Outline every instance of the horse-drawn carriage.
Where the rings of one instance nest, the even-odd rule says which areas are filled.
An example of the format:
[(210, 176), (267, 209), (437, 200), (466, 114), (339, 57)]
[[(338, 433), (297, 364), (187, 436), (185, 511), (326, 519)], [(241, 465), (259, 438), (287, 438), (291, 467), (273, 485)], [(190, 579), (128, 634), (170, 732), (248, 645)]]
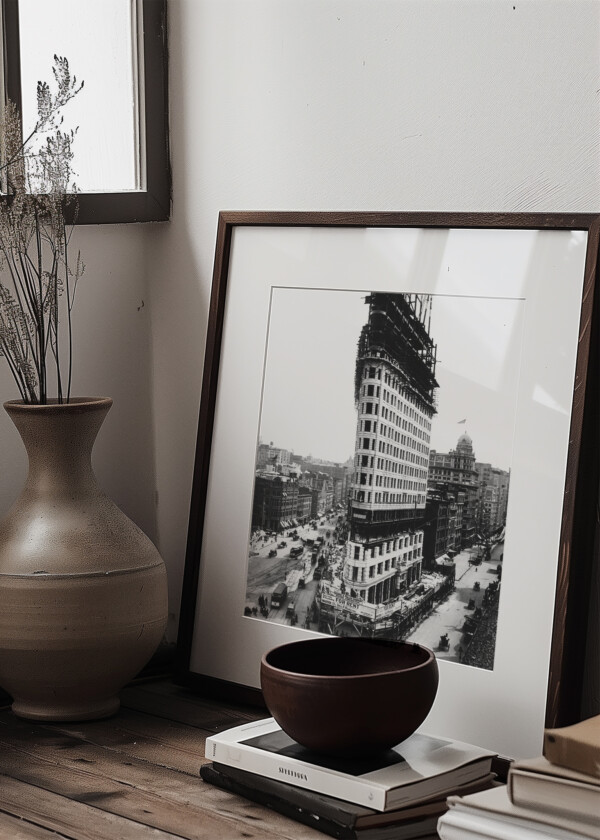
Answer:
[(447, 633), (441, 635), (438, 645), (438, 650), (443, 651), (448, 651), (450, 646), (450, 642), (449, 637)]

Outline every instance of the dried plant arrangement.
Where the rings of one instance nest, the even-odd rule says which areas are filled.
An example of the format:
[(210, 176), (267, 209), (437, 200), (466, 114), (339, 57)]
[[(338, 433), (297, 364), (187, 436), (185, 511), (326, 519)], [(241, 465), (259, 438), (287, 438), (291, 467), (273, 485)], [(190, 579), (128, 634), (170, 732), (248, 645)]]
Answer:
[(73, 153), (72, 147), (77, 129), (63, 129), (63, 109), (84, 87), (72, 74), (66, 57), (54, 56), (54, 85), (39, 80), (37, 87), (37, 121), (27, 137), (23, 136), (21, 115), (14, 103), (7, 101), (0, 126), (0, 175), (2, 186), (0, 210), (0, 354), (5, 358), (24, 402), (30, 404), (46, 404), (51, 389), (58, 403), (69, 402), (73, 359), (71, 314), (78, 281), (85, 267), (78, 252), (72, 261), (69, 249), (76, 214), (77, 190), (72, 171)]

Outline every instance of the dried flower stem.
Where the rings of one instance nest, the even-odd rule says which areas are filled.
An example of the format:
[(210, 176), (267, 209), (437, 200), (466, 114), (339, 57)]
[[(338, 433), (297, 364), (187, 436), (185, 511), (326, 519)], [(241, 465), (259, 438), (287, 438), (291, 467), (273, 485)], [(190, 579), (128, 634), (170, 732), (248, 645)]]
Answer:
[[(85, 267), (78, 253), (73, 273), (68, 257), (72, 225), (66, 225), (65, 210), (74, 199), (76, 188), (72, 180), (72, 144), (76, 131), (62, 130), (62, 109), (82, 88), (70, 74), (68, 60), (55, 56), (54, 76), (57, 88), (53, 95), (48, 84), (39, 81), (37, 89), (38, 119), (32, 133), (23, 141), (20, 115), (12, 103), (7, 104), (2, 125), (0, 171), (5, 176), (7, 196), (0, 208), (0, 355), (4, 355), (23, 400), (28, 403), (46, 403), (49, 397), (49, 387), (54, 381), (58, 402), (69, 401), (71, 387), (73, 355), (71, 314), (77, 282)], [(64, 316), (67, 331), (66, 352), (67, 376), (63, 376), (62, 344), (59, 327)]]

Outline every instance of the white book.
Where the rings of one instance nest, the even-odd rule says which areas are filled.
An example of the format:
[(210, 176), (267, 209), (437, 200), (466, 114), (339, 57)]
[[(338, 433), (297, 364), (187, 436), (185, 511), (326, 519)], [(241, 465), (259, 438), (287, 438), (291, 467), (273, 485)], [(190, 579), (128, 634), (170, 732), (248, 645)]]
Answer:
[(438, 834), (442, 840), (525, 840), (587, 840), (599, 837), (598, 828), (587, 824), (575, 824), (572, 820), (539, 810), (519, 807), (512, 804), (505, 786), (500, 786), (462, 797), (450, 796), (447, 801), (449, 809), (438, 821)]
[(519, 760), (511, 765), (508, 777), (508, 793), (512, 803), (518, 806), (541, 809), (562, 815), (578, 822), (588, 822), (597, 827), (594, 836), (600, 839), (600, 778), (577, 772), (564, 767), (554, 765), (542, 756), (536, 758)]
[(205, 756), (212, 761), (234, 767), (380, 811), (411, 805), (437, 796), (443, 798), (458, 787), (488, 775), (496, 754), (484, 749), (450, 739), (416, 733), (395, 747), (371, 757), (359, 759), (344, 759), (320, 755), (300, 746), (285, 734), (272, 717), (238, 726), (207, 738)]

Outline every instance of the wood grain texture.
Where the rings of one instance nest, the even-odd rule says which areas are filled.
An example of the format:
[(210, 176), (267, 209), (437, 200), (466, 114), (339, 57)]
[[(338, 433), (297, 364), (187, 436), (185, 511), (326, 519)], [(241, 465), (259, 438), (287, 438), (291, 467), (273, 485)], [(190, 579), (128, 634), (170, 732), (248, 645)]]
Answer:
[(222, 703), (216, 704), (212, 701), (192, 692), (176, 687), (169, 683), (157, 682), (124, 689), (120, 694), (122, 706), (127, 707), (159, 717), (201, 728), (209, 732), (235, 725), (232, 721), (249, 720), (267, 716), (268, 713), (235, 703)]
[(598, 434), (599, 424), (599, 395), (598, 374), (600, 354), (599, 337), (600, 298), (598, 257), (600, 240), (599, 218), (590, 225), (585, 268), (573, 399), (562, 518), (554, 616), (545, 723), (546, 727), (566, 726), (580, 720), (583, 712), (586, 687), (586, 643), (593, 625), (594, 602), (589, 595), (598, 558), (594, 547), (598, 520), (599, 486)]
[(147, 826), (117, 816), (88, 805), (3, 775), (0, 779), (0, 812), (0, 837), (15, 840), (43, 840), (53, 838), (76, 838), (80, 840), (105, 840), (108, 836), (120, 840), (173, 840), (177, 835), (153, 829), (149, 831)]
[[(249, 719), (247, 709), (221, 706), (190, 694), (165, 681), (131, 686), (123, 691), (123, 709), (112, 718), (97, 721), (56, 724), (39, 724), (17, 718), (8, 708), (0, 709), (0, 836), (17, 840), (46, 840), (51, 837), (77, 840), (134, 840), (138, 838), (198, 840), (253, 838), (257, 840), (316, 840), (324, 835), (262, 806), (205, 783), (198, 772), (204, 762), (204, 745), (207, 734)], [(177, 719), (170, 720), (167, 713), (171, 705)]]

